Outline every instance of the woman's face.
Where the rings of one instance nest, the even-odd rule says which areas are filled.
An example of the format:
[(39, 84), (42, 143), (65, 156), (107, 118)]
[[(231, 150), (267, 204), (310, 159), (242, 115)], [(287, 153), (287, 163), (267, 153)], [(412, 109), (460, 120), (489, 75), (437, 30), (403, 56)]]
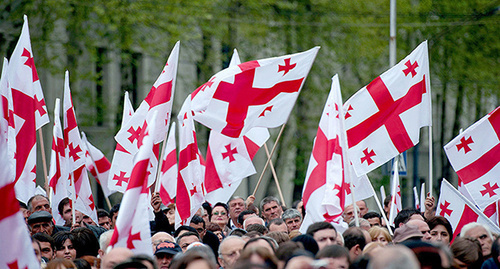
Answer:
[(175, 224), (175, 209), (170, 209), (169, 211), (168, 209), (167, 215), (166, 213), (167, 217), (167, 218), (170, 224), (173, 225)]
[(70, 239), (66, 239), (61, 247), (59, 247), (56, 251), (56, 258), (61, 258), (68, 259), (72, 260), (76, 258), (76, 252)]
[(447, 230), (446, 230), (445, 226), (441, 225), (437, 225), (437, 226), (433, 228), (430, 232), (431, 238), (430, 240), (433, 241), (437, 241), (441, 242), (445, 244), (449, 244), (450, 242), (450, 235), (449, 235)]
[(385, 246), (389, 243), (384, 235), (385, 234), (380, 233), (378, 234), (373, 238), (372, 237), (372, 242), (378, 242), (384, 245)]
[(211, 220), (214, 224), (215, 223), (222, 227), (228, 223), (228, 217), (227, 212), (224, 207), (221, 206), (213, 207)]

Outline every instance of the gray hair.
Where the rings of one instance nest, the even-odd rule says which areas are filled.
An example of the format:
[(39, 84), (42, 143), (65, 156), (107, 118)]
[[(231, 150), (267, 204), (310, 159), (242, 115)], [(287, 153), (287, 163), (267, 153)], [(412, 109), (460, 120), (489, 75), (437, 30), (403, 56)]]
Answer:
[(218, 256), (222, 258), (223, 258), (222, 255), (221, 251), (222, 245), (226, 242), (227, 244), (227, 241), (232, 240), (240, 240), (244, 242), (245, 242), (245, 240), (238, 236), (231, 235), (226, 237), (221, 241), (221, 242), (219, 246), (218, 252)]
[(27, 206), (28, 211), (33, 212), (32, 201), (39, 198), (43, 198), (47, 200), (49, 203), (50, 206), (50, 201), (47, 196), (40, 194), (35, 194), (35, 195), (31, 197), (28, 201)]
[(263, 226), (265, 226), (265, 221), (261, 218), (257, 216), (251, 216), (246, 219), (245, 220), (243, 223), (243, 227), (245, 228), (246, 226), (247, 220), (253, 218), (259, 218), (261, 221)]
[(296, 209), (292, 208), (288, 209), (282, 214), (282, 218), (285, 222), (288, 219), (294, 219), (298, 217), (302, 220), (302, 216), (300, 212)]
[(114, 231), (113, 229), (106, 231), (101, 234), (99, 238), (99, 243), (100, 249), (106, 252), (106, 250), (108, 247), (112, 236)]
[(269, 203), (274, 201), (275, 202), (280, 206), (281, 206), (281, 203), (279, 199), (273, 196), (267, 196), (269, 197), (265, 197), (262, 201), (261, 199), (260, 206), (261, 211), (263, 211), (263, 206)]
[(388, 246), (384, 248), (372, 258), (370, 260), (368, 264), (367, 269), (417, 269), (421, 267), (415, 255), (409, 248), (399, 245), (395, 245), (393, 246)]
[(467, 232), (472, 229), (477, 227), (481, 227), (485, 229), (489, 237), (489, 238), (493, 240), (494, 238), (490, 230), (487, 226), (477, 222), (472, 222), (463, 226), (460, 232), (460, 236), (464, 237)]

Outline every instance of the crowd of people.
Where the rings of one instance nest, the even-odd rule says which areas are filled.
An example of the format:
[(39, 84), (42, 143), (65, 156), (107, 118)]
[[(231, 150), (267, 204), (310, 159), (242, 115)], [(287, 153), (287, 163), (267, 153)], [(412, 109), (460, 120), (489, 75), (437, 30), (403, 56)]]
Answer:
[[(382, 215), (369, 209), (363, 200), (346, 207), (341, 217), (350, 227), (343, 231), (338, 230), (329, 222), (316, 222), (300, 230), (305, 212), (300, 202), (291, 208), (285, 208), (276, 197), (265, 197), (257, 206), (253, 195), (247, 198), (233, 197), (228, 203), (204, 204), (192, 218), (190, 224), (174, 228), (175, 204), (164, 206), (158, 193), (152, 195), (151, 204), (154, 211), (154, 221), (150, 221), (152, 256), (134, 254), (131, 249), (109, 246), (120, 205), (114, 205), (109, 211), (98, 209), (98, 223), (71, 208), (71, 202), (66, 198), (57, 207), (58, 212), (53, 212), (48, 199), (42, 195), (35, 195), (26, 204), (20, 203), (30, 232), (35, 253), (43, 268), (55, 269), (74, 268), (122, 269), (126, 268), (171, 269), (187, 268), (191, 269), (284, 268), (410, 268), (499, 268), (500, 240), (490, 232), (487, 227), (475, 222), (464, 224), (456, 238), (449, 221), (444, 217), (434, 215), (434, 198), (426, 198), (425, 214), (414, 208), (403, 209), (396, 216), (393, 227), (386, 224)], [(62, 226), (54, 225), (53, 214), (60, 214), (66, 223)], [(383, 214), (387, 214), (390, 199), (386, 199)]]

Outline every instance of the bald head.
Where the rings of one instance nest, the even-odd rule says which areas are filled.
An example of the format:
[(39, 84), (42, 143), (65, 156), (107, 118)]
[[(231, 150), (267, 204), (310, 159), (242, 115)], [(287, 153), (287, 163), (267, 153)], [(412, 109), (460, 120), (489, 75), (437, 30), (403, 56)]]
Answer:
[(117, 264), (124, 261), (133, 256), (133, 252), (130, 250), (126, 248), (113, 248), (112, 250), (103, 257), (102, 262), (101, 268), (104, 269), (111, 269)]
[(405, 224), (410, 225), (417, 226), (419, 230), (423, 235), (423, 236), (422, 240), (429, 241), (431, 238), (429, 225), (424, 221), (423, 220), (416, 218), (418, 219), (411, 219)]
[(175, 242), (175, 241), (174, 237), (169, 234), (165, 232), (157, 232), (151, 237), (151, 241), (153, 246), (154, 247), (160, 243), (166, 241)]

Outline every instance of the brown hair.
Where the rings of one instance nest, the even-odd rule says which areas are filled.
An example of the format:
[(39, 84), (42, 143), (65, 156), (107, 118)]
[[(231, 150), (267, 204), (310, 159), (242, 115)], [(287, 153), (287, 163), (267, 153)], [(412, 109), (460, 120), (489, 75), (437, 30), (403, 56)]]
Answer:
[(76, 269), (76, 266), (71, 260), (58, 258), (51, 261), (46, 265), (46, 269), (60, 269), (61, 267), (70, 269)]
[(271, 253), (268, 249), (261, 247), (252, 247), (248, 248), (244, 248), (240, 255), (240, 256), (236, 264), (244, 263), (245, 262), (250, 261), (251, 256), (256, 255), (260, 257), (264, 260), (265, 264), (264, 265), (271, 269), (277, 269), (278, 265), (278, 260), (275, 255)]
[(474, 238), (462, 237), (457, 237), (454, 241), (451, 246), (451, 251), (454, 258), (468, 265), (468, 268), (480, 268), (483, 261), (483, 258), (481, 246), (478, 240)]
[(372, 226), (368, 231), (369, 234), (373, 241), (378, 235), (382, 234), (385, 238), (387, 242), (392, 242), (392, 238), (389, 233), (387, 229), (383, 227), (377, 226)]

